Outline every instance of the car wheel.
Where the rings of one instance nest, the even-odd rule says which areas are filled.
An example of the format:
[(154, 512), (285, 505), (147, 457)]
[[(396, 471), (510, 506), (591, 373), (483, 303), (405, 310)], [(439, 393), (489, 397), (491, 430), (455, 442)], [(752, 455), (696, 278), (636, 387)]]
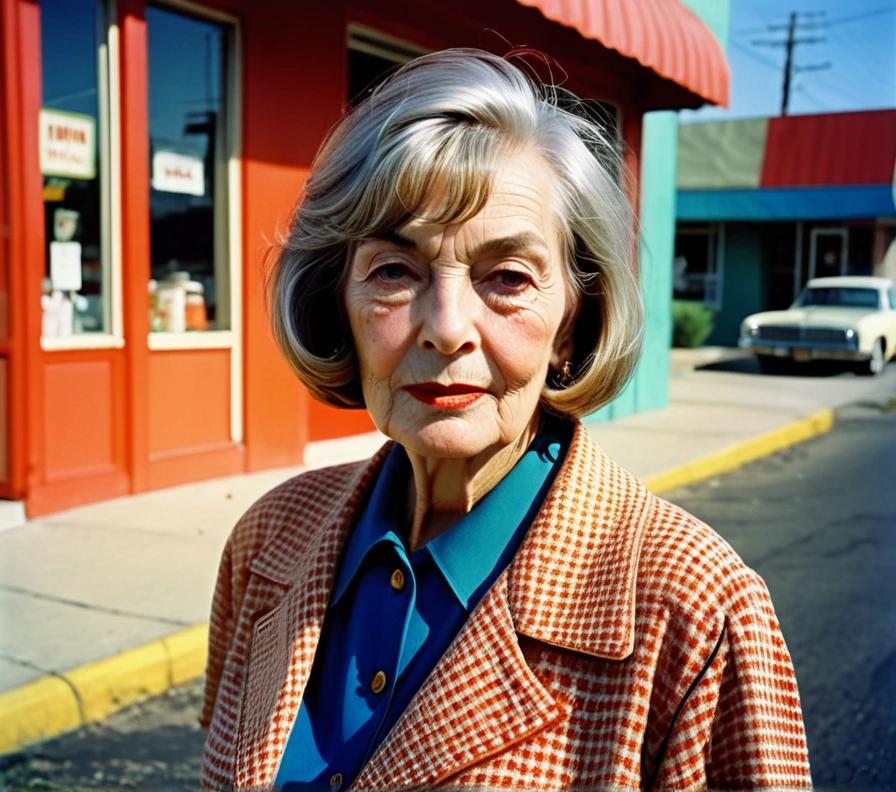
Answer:
[(774, 355), (757, 354), (756, 356), (760, 371), (764, 374), (781, 374), (790, 373), (792, 366), (792, 362), (790, 358), (773, 356)]
[(879, 338), (874, 343), (872, 348), (871, 357), (863, 365), (862, 372), (869, 376), (875, 376), (881, 373), (885, 366), (886, 360), (884, 350), (884, 344), (883, 339)]

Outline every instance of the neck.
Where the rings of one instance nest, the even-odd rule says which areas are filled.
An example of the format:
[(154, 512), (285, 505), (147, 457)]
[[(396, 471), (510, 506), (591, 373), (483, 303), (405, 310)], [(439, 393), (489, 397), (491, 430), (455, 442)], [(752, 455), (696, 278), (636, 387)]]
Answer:
[(540, 414), (538, 410), (522, 433), (511, 442), (497, 448), (490, 448), (473, 457), (460, 459), (447, 459), (427, 457), (408, 452), (413, 474), (408, 493), (408, 513), (412, 515), (409, 542), (411, 552), (446, 531), (472, 510), (476, 503), (505, 476), (521, 457), (537, 434), (540, 423)]

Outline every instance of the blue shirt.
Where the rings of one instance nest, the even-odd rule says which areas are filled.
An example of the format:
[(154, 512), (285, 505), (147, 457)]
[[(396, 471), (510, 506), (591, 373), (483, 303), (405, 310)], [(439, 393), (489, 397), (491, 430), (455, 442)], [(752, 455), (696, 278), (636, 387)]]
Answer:
[(366, 507), (345, 548), (332, 593), (312, 671), (278, 771), (276, 785), (286, 792), (344, 789), (350, 785), (400, 716), (477, 604), (515, 554), (560, 465), (569, 437), (568, 425), (549, 419), (544, 430), (510, 471), (459, 523), (410, 554), (405, 537), (407, 484), (412, 471), (404, 450), (396, 445), (386, 459)]

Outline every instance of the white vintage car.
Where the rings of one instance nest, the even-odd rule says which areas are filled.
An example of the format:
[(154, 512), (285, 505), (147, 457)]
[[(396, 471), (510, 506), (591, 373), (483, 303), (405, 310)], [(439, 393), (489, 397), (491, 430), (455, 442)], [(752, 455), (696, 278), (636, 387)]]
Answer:
[(896, 355), (896, 292), (893, 281), (885, 278), (860, 276), (813, 278), (788, 310), (763, 312), (748, 316), (741, 324), (739, 346), (754, 350), (761, 369), (768, 373), (781, 373), (793, 364), (814, 360), (854, 361), (863, 373), (875, 375), (881, 372), (888, 361)]

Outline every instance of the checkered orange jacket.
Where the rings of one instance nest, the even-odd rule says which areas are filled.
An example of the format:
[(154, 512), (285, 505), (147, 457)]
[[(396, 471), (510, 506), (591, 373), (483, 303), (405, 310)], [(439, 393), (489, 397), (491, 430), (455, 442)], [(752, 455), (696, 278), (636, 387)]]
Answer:
[[(579, 424), (565, 460), (515, 559), (486, 595), (402, 716), (355, 781), (352, 790), (385, 790), (438, 787), (456, 789), (599, 790), (807, 789), (811, 786), (804, 730), (793, 667), (764, 583), (715, 532), (683, 510), (650, 494), (641, 483), (606, 457)], [(224, 549), (212, 606), (205, 699), (200, 723), (209, 730), (203, 758), (203, 783), (208, 789), (270, 790), (310, 672), (340, 553), (387, 449), (368, 461), (308, 472), (286, 482), (260, 499), (237, 524)]]

